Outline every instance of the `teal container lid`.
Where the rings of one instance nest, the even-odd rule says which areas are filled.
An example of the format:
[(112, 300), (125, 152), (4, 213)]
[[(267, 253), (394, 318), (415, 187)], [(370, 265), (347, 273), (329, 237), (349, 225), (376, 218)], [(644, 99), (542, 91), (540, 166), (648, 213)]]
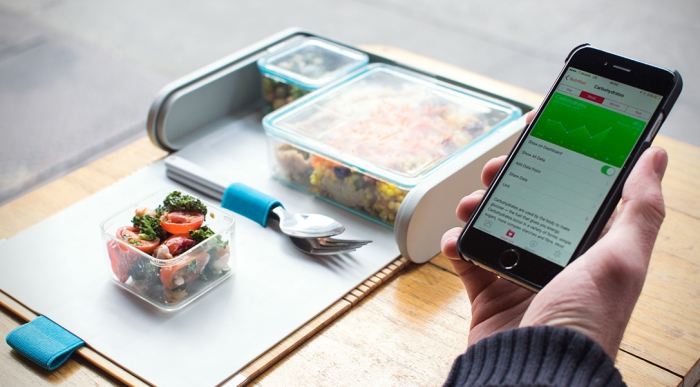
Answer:
[(383, 64), (370, 64), (345, 79), (308, 96), (296, 103), (285, 106), (265, 116), (262, 123), (267, 134), (308, 152), (315, 154), (405, 189), (410, 189), (448, 160), (463, 152), (501, 127), (521, 116), (521, 110), (516, 106), (397, 67)]
[(369, 59), (366, 54), (323, 40), (315, 38), (303, 38), (298, 43), (271, 56), (258, 60), (257, 64), (262, 73), (276, 77), (289, 84), (299, 86), (305, 89), (314, 90), (324, 86), (366, 65)]

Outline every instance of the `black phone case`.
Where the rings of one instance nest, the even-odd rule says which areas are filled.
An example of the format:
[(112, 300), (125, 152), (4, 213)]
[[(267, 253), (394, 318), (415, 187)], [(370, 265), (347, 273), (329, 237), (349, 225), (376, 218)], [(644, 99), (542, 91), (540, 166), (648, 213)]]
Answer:
[[(574, 259), (586, 252), (599, 238), (601, 234), (620, 201), (624, 184), (629, 176), (633, 168), (625, 168), (621, 185), (620, 183), (611, 193), (611, 199), (602, 209), (601, 215), (598, 221), (592, 224), (591, 232), (582, 240), (578, 248), (574, 251), (573, 258)], [(661, 107), (661, 121), (653, 123), (656, 127), (652, 129), (651, 136), (641, 143), (637, 150), (632, 154), (633, 162), (629, 165), (634, 166), (646, 149), (650, 147), (653, 140), (658, 132), (658, 129), (662, 126), (681, 93), (683, 85), (682, 77), (678, 71), (674, 69), (673, 73), (675, 82), (671, 92), (666, 100)], [(585, 47), (591, 46), (587, 42), (576, 47), (570, 52), (565, 61), (565, 65), (577, 51)]]
[[(622, 190), (633, 168), (626, 168), (621, 183), (616, 186), (612, 193), (612, 198), (602, 210), (601, 216), (596, 223), (592, 224), (593, 227), (587, 237), (581, 241), (579, 248), (574, 251), (574, 259), (584, 253), (597, 241), (622, 197)], [(633, 155), (633, 161), (630, 165), (634, 166), (647, 148), (649, 148), (657, 133), (659, 128), (663, 125), (681, 93), (683, 89), (683, 79), (678, 71), (674, 69), (673, 73), (675, 80), (672, 90), (668, 97), (661, 107), (661, 121), (654, 124), (657, 129), (652, 129), (651, 136), (642, 142), (637, 150)], [(568, 56), (570, 58), (575, 51)]]
[[(576, 259), (591, 247), (597, 241), (620, 200), (623, 188), (632, 168), (624, 168), (622, 181), (609, 194), (611, 198), (600, 211), (600, 217), (591, 225), (590, 232), (585, 235), (574, 252), (570, 262)], [(656, 127), (650, 132), (650, 136), (638, 145), (631, 155), (633, 162), (628, 165), (635, 165), (645, 150), (649, 148), (658, 130), (663, 124), (682, 91), (683, 84), (681, 74), (677, 71), (673, 71), (674, 77), (674, 85), (668, 97), (661, 107), (661, 120)], [(542, 286), (520, 278), (515, 278), (506, 273), (497, 270), (482, 263), (480, 266), (506, 279), (536, 292), (540, 290)], [(565, 59), (566, 65), (577, 51), (590, 46), (587, 42), (574, 48)], [(522, 133), (513, 148), (514, 149), (519, 147), (529, 131), (529, 124)], [(508, 158), (496, 175), (494, 182), (499, 179), (510, 158)], [(461, 258), (472, 263), (461, 251), (458, 242), (458, 250)], [(475, 212), (481, 211), (481, 204)], [(469, 225), (474, 220), (470, 218)], [(551, 95), (551, 88), (547, 95)], [(556, 84), (551, 87), (556, 87)]]

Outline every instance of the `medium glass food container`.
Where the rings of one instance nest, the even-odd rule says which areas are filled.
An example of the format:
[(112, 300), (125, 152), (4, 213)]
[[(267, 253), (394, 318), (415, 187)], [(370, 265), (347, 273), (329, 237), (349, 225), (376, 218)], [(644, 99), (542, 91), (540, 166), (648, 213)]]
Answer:
[(232, 275), (236, 258), (234, 232), (234, 215), (229, 211), (202, 200), (207, 208), (204, 224), (214, 231), (215, 235), (206, 239), (184, 253), (169, 259), (159, 259), (136, 248), (116, 235), (119, 228), (132, 226), (131, 220), (134, 216), (137, 208), (146, 207), (154, 210), (173, 191), (162, 191), (138, 201), (105, 220), (101, 225), (102, 235), (107, 255), (109, 268), (114, 282), (136, 296), (162, 310), (171, 311), (181, 309), (219, 284)]
[(270, 106), (274, 110), (310, 92), (320, 88), (360, 68), (368, 63), (368, 55), (324, 40), (313, 38), (303, 38), (296, 44), (280, 52), (258, 61), (258, 66), (263, 76), (263, 96)]
[(271, 171), (274, 177), (301, 190), (305, 190), (367, 218), (392, 227), (401, 204), (407, 193), (417, 184), (454, 156), (468, 150), (474, 144), (502, 126), (521, 116), (521, 110), (515, 106), (441, 82), (404, 69), (382, 64), (371, 64), (342, 81), (307, 97), (305, 101), (283, 108), (265, 116), (262, 122), (268, 138), (268, 148)]

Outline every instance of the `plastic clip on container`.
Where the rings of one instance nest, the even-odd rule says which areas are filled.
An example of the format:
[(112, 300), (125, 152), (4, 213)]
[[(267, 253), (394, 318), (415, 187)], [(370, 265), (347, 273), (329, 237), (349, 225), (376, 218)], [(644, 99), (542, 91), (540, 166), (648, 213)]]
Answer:
[(414, 186), (454, 156), (468, 150), (470, 146), (522, 114), (519, 108), (409, 71), (382, 64), (372, 64), (357, 72), (352, 76), (309, 97), (304, 101), (268, 114), (262, 121), (268, 137), (270, 163), (274, 177), (302, 190), (306, 190), (356, 213), (385, 225), (392, 227), (403, 199)]
[(310, 92), (320, 88), (360, 68), (368, 63), (368, 55), (327, 41), (314, 38), (305, 38), (296, 44), (280, 52), (257, 61), (263, 76), (263, 92), (264, 98), (274, 110)]
[(101, 224), (102, 234), (114, 282), (131, 293), (162, 310), (171, 311), (180, 309), (198, 298), (233, 274), (235, 263), (234, 217), (231, 212), (202, 200), (208, 209), (203, 223), (216, 233), (181, 254), (168, 259), (159, 259), (136, 248), (126, 241), (117, 237), (117, 231), (121, 228), (130, 226), (135, 213), (135, 209), (144, 207), (155, 209), (171, 191), (162, 191), (143, 199), (108, 218)]

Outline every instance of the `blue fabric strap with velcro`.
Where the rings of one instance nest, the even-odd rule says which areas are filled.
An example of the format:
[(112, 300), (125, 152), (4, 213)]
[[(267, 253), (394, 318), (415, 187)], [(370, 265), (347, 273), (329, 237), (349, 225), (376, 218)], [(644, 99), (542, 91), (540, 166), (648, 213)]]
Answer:
[(40, 316), (35, 319), (15, 329), (8, 334), (6, 338), (7, 344), (40, 366), (47, 369), (52, 370), (56, 369), (66, 361), (74, 351), (85, 344), (84, 341), (79, 338), (44, 316)]
[(252, 220), (265, 227), (266, 225), (269, 212), (276, 206), (282, 206), (280, 202), (272, 197), (254, 189), (241, 183), (232, 183), (225, 191), (222, 200), (222, 207), (228, 209)]

